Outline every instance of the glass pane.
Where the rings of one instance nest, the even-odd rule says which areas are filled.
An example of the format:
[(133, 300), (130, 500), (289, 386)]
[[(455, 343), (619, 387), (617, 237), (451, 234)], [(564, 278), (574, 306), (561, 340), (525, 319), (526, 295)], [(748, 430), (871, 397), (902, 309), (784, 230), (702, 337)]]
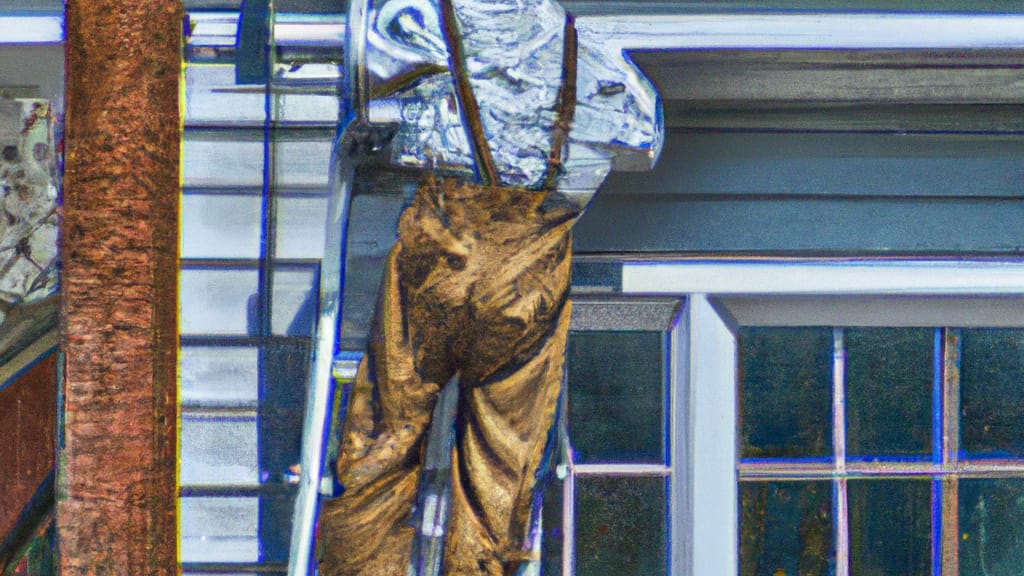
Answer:
[(260, 254), (261, 198), (255, 195), (201, 194), (187, 194), (182, 196), (181, 213), (182, 222), (181, 241), (181, 258), (258, 258)]
[(277, 215), (276, 258), (321, 258), (323, 253), (325, 227), (327, 215), (327, 198), (323, 196), (286, 196), (278, 199)]
[(897, 574), (903, 576), (931, 576), (931, 482), (927, 480), (859, 480), (849, 482), (850, 574), (862, 576), (888, 576)]
[(573, 261), (572, 266), (572, 281), (574, 290), (600, 292), (622, 292), (622, 264), (618, 262), (587, 262)]
[[(264, 146), (261, 140), (262, 133), (254, 130), (190, 130), (185, 133), (182, 158), (183, 170), (183, 184), (185, 188), (232, 188), (245, 187), (259, 190), (263, 187)], [(324, 131), (322, 139), (285, 139), (275, 144), (274, 149), (276, 164), (275, 183), (278, 188), (313, 188), (326, 191), (328, 180), (328, 165), (332, 140), (330, 131)]]
[(835, 563), (832, 512), (832, 482), (769, 482), (740, 483), (740, 572), (741, 576), (814, 575), (824, 576)]
[(235, 68), (231, 66), (189, 64), (185, 70), (185, 124), (191, 126), (206, 124), (223, 126), (262, 125), (265, 112), (264, 107), (264, 94), (258, 90), (239, 90), (235, 85)]
[(1024, 479), (964, 479), (959, 482), (960, 558), (960, 575), (1008, 576), (1021, 574), (1024, 560)]
[(666, 480), (662, 478), (613, 478), (587, 477), (577, 478), (576, 539), (576, 562), (577, 574), (591, 576), (654, 576), (667, 574), (666, 509)]
[(333, 131), (327, 130), (322, 132), (322, 139), (310, 139), (280, 140), (274, 145), (275, 157), (275, 183), (278, 188), (312, 188), (327, 191), (330, 153), (333, 141)]
[[(286, 125), (335, 125), (339, 119), (339, 98), (335, 96), (326, 94), (285, 94), (277, 97), (277, 108), (276, 117), (279, 123)], [(313, 77), (318, 76), (325, 68), (316, 65), (306, 64), (300, 64), (298, 70), (308, 72), (308, 76)], [(296, 78), (297, 74), (292, 73), (292, 78), (301, 82), (303, 78)], [(332, 69), (337, 75), (338, 66), (333, 64)]]
[(898, 329), (881, 328), (877, 329), (849, 329), (845, 330), (846, 348), (847, 454), (869, 457), (873, 455), (928, 455), (931, 451), (931, 444), (934, 329)]
[(251, 311), (255, 309), (254, 297), (257, 291), (257, 271), (252, 269), (182, 269), (180, 276), (181, 331), (185, 334), (247, 334), (254, 328), (250, 326)]
[(295, 500), (295, 492), (274, 492), (260, 497), (260, 517), (259, 521), (260, 551), (262, 561), (287, 564), (289, 551)]
[(570, 438), (575, 449), (577, 462), (663, 462), (665, 385), (664, 355), (665, 351), (664, 334), (660, 332), (572, 332), (567, 347), (569, 420)]
[(545, 487), (543, 497), (542, 520), (542, 541), (541, 574), (545, 576), (562, 576), (563, 528), (562, 524), (563, 506), (563, 482), (551, 479)]
[(261, 349), (260, 365), (261, 383), (261, 404), (259, 408), (259, 444), (260, 466), (271, 483), (281, 477), (287, 469), (300, 461), (303, 421), (311, 353), (310, 340), (277, 338)]
[(187, 497), (180, 499), (181, 529), (181, 561), (186, 562), (254, 562), (259, 560), (259, 545), (257, 534), (259, 503), (257, 498), (219, 498), (205, 497), (197, 498)]
[(318, 271), (315, 267), (278, 267), (274, 274), (272, 326), (274, 334), (311, 337), (316, 316), (319, 293), (313, 290), (317, 280), (316, 275)]
[(257, 401), (258, 351), (256, 347), (204, 347), (184, 346), (181, 350), (180, 361), (182, 404), (188, 406), (226, 406), (231, 407), (250, 406), (255, 407)]
[(249, 416), (192, 414), (186, 412), (181, 417), (180, 485), (241, 484), (258, 484), (257, 443), (256, 415)]
[(182, 149), (182, 168), (183, 188), (232, 188), (247, 187), (261, 190), (263, 177), (263, 145), (260, 139), (261, 133), (257, 132), (248, 133), (236, 131), (186, 131)]
[(1009, 457), (1024, 456), (1024, 382), (1024, 330), (964, 329), (962, 334), (961, 379), (961, 448), (968, 456)]
[(823, 457), (831, 454), (832, 434), (832, 328), (744, 328), (739, 331), (741, 376), (740, 381), (740, 437), (741, 458), (780, 457)]

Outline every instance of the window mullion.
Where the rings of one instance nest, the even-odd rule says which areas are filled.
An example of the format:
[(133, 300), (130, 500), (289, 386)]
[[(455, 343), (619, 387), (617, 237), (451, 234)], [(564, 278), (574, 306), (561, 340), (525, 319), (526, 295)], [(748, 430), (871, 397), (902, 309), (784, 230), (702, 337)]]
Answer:
[(842, 328), (834, 328), (833, 333), (833, 446), (835, 473), (834, 487), (835, 507), (836, 576), (849, 576), (849, 528), (848, 497), (846, 472), (846, 386), (845, 379), (846, 357), (845, 332)]
[(739, 521), (736, 425), (737, 417), (737, 343), (730, 324), (732, 318), (723, 318), (705, 294), (692, 294), (687, 304), (686, 318), (687, 358), (685, 386), (689, 388), (684, 413), (675, 413), (676, 418), (683, 418), (684, 430), (688, 436), (674, 440), (685, 443), (679, 450), (689, 454), (682, 467), (675, 465), (674, 482), (686, 491), (685, 500), (674, 515), (674, 526), (689, 523), (690, 533), (682, 537), (691, 539), (682, 546), (690, 552), (690, 558), (681, 558), (681, 565), (673, 566), (673, 573), (685, 576), (713, 576), (738, 573), (738, 525)]
[(574, 465), (572, 461), (571, 451), (569, 451), (568, 473), (563, 483), (563, 508), (562, 529), (563, 533), (562, 572), (563, 576), (575, 576), (575, 478)]
[(950, 471), (955, 470), (959, 464), (960, 439), (959, 424), (960, 400), (960, 377), (961, 331), (957, 329), (945, 328), (943, 332), (943, 431), (943, 466)]
[[(959, 429), (960, 397), (960, 375), (961, 333), (959, 329), (943, 328), (942, 333), (942, 469), (947, 472), (955, 471), (959, 465), (960, 436)], [(941, 576), (957, 576), (959, 571), (959, 477), (955, 474), (946, 474), (941, 481)]]

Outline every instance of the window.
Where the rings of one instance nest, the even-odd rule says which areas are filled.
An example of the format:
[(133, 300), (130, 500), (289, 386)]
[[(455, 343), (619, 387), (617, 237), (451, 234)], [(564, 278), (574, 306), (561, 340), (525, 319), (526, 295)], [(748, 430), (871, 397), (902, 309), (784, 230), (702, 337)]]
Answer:
[(672, 487), (671, 462), (673, 439), (670, 435), (675, 354), (680, 300), (672, 298), (625, 300), (579, 296), (574, 299), (571, 329), (566, 355), (567, 371), (562, 424), (564, 428), (556, 482), (551, 483), (544, 496), (542, 574), (669, 574), (669, 499)]
[(740, 330), (740, 573), (824, 573), (833, 565), (837, 573), (968, 574), (1003, 572), (1008, 561), (1015, 567), (1022, 551), (1013, 544), (1021, 538), (1016, 522), (1022, 512), (1014, 503), (1020, 496), (1024, 461), (1019, 460), (1019, 403), (1020, 330), (967, 328), (745, 328)]
[[(290, 482), (290, 467), (298, 463), (320, 256), (322, 252), (330, 149), (338, 113), (337, 68), (293, 62), (286, 31), (281, 33), (270, 67), (275, 72), (269, 85), (236, 85), (235, 37), (238, 13), (190, 12), (191, 34), (186, 48), (181, 255), (181, 456), (180, 473), (181, 559), (184, 573), (286, 573), (295, 488)], [(278, 25), (286, 27), (295, 17), (276, 15)], [(319, 86), (315, 91), (301, 88), (309, 82)]]
[(675, 392), (690, 401), (678, 418), (691, 420), (675, 438), (685, 459), (674, 465), (673, 476), (691, 478), (676, 507), (686, 520), (674, 519), (673, 551), (693, 550), (676, 574), (721, 574), (723, 561), (737, 562), (728, 574), (957, 574), (1000, 573), (1019, 558), (1021, 510), (1016, 503), (1024, 486), (1019, 413), (1022, 314), (1018, 312), (1024, 267), (1004, 262), (699, 262), (627, 263), (623, 271), (624, 293), (689, 292), (684, 324), (690, 349), (684, 390)]

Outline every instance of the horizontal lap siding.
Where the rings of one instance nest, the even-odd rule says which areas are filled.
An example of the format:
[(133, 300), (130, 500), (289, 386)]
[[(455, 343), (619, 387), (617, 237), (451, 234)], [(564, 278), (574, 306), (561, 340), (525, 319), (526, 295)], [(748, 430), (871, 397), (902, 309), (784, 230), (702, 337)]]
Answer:
[(1024, 195), (1024, 138), (1016, 135), (757, 132), (731, 132), (671, 130), (666, 137), (666, 148), (656, 169), (649, 173), (612, 175), (575, 230), (575, 244), (578, 252), (648, 252), (739, 253), (764, 252), (909, 254), (950, 253), (1015, 254), (1024, 246)]

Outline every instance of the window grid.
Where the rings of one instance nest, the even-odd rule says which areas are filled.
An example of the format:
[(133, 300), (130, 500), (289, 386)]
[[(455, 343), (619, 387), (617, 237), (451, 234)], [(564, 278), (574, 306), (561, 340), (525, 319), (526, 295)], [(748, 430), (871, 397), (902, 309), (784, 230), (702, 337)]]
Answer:
[[(309, 310), (323, 244), (320, 203), (326, 203), (328, 157), (338, 113), (337, 65), (323, 78), (298, 78), (307, 85), (304, 91), (289, 90), (287, 85), (316, 64), (278, 65), (285, 42), (272, 51), (268, 65), (276, 68), (269, 85), (240, 86), (235, 83), (234, 22), (230, 17), (231, 50), (217, 51), (218, 39), (194, 34), (187, 39), (185, 70), (186, 105), (183, 162), (183, 202), (194, 209), (182, 215), (192, 220), (183, 228), (193, 235), (183, 241), (182, 283), (193, 282), (192, 299), (183, 309), (182, 351), (213, 346), (255, 349), (255, 360), (248, 359), (244, 370), (218, 379), (216, 390), (204, 388), (202, 378), (211, 372), (199, 367), (193, 387), (204, 392), (199, 402), (182, 402), (183, 419), (203, 414), (215, 417), (242, 417), (255, 428), (254, 448), (256, 452), (256, 482), (189, 483), (179, 487), (182, 504), (201, 512), (202, 504), (240, 498), (255, 503), (255, 516), (244, 526), (247, 553), (223, 558), (190, 552), (192, 543), (182, 540), (184, 574), (285, 573), (294, 486), (289, 483), (288, 466), (298, 462), (297, 443), (289, 431), (300, 429), (312, 316)], [(217, 393), (244, 380), (246, 405), (218, 402)], [(203, 28), (212, 15), (192, 12), (193, 33)], [(218, 302), (231, 308), (230, 322), (219, 324), (212, 312), (223, 308)], [(238, 297), (216, 296), (219, 284)], [(197, 525), (198, 535), (215, 529)], [(218, 471), (210, 478), (229, 480)], [(207, 469), (213, 462), (205, 455)]]
[[(959, 442), (961, 335), (960, 330), (946, 328), (941, 333), (942, 364), (941, 369), (941, 401), (941, 423), (938, 428), (941, 432), (941, 463), (945, 469), (956, 469), (959, 465)], [(933, 504), (933, 515), (937, 510), (941, 520), (937, 529), (933, 517), (933, 561), (938, 563), (937, 567), (933, 565), (933, 574), (959, 575), (959, 476), (952, 475), (933, 480), (933, 496), (941, 493), (941, 502)]]
[[(662, 342), (663, 384), (663, 425), (662, 455), (660, 463), (614, 463), (610, 462), (576, 463), (570, 434), (564, 427), (560, 433), (561, 450), (563, 461), (555, 471), (562, 484), (562, 512), (561, 521), (562, 537), (561, 576), (573, 576), (577, 574), (576, 551), (577, 538), (576, 521), (580, 511), (577, 506), (577, 479), (604, 478), (663, 479), (666, 498), (665, 523), (665, 571), (670, 574), (671, 552), (671, 489), (673, 478), (672, 457), (674, 440), (672, 436), (674, 412), (672, 396), (675, 392), (674, 377), (671, 368), (674, 362), (679, 335), (677, 322), (671, 321), (670, 325), (659, 330), (664, 334)], [(569, 419), (568, 402), (571, 402), (571, 383), (568, 382), (562, 402), (563, 426)], [(588, 330), (601, 330), (608, 327), (596, 325), (584, 329), (576, 328), (574, 332), (584, 332)], [(624, 311), (630, 304), (619, 302)], [(678, 301), (674, 302), (673, 309), (678, 306)]]
[(842, 329), (833, 329), (833, 360), (832, 364), (833, 396), (832, 412), (833, 424), (833, 450), (836, 467), (835, 471), (834, 490), (836, 502), (836, 512), (834, 521), (836, 526), (836, 576), (849, 576), (849, 528), (846, 444), (846, 383), (845, 379), (846, 355), (845, 335)]
[(835, 576), (850, 576), (849, 481), (869, 479), (931, 479), (931, 571), (933, 576), (958, 576), (960, 563), (959, 482), (962, 478), (1003, 478), (1024, 476), (1024, 460), (1008, 458), (963, 459), (960, 455), (960, 385), (961, 329), (947, 327), (934, 329), (931, 456), (924, 460), (893, 458), (847, 458), (846, 391), (846, 329), (837, 327), (832, 330), (832, 459), (741, 458), (738, 464), (738, 481), (744, 482), (831, 480), (834, 489)]

